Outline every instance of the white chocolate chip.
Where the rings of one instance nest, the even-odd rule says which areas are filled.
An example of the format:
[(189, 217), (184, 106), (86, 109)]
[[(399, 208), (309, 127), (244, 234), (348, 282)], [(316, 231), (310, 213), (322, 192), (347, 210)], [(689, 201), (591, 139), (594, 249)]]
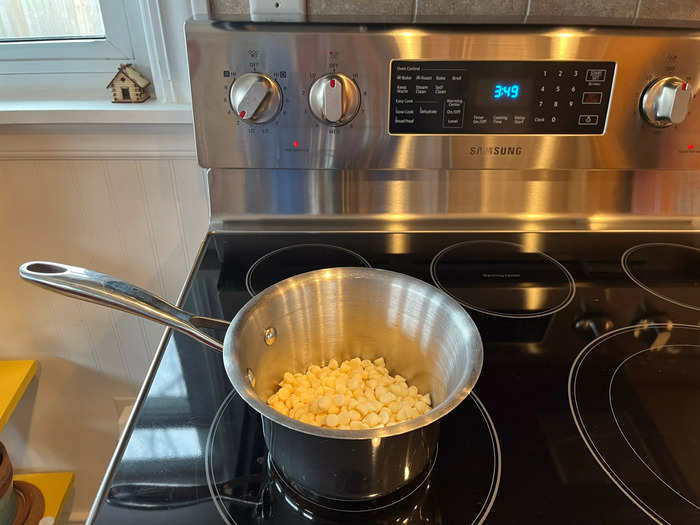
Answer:
[(405, 378), (399, 375), (390, 376), (384, 357), (378, 357), (373, 361), (356, 358), (340, 363), (335, 359), (329, 360), (328, 365), (323, 367), (310, 365), (305, 374), (288, 372), (284, 373), (279, 389), (267, 399), (268, 405), (283, 414), (305, 423), (329, 428), (354, 429), (380, 428), (417, 417), (431, 410), (431, 397), (429, 393), (421, 395), (416, 387), (407, 385)]

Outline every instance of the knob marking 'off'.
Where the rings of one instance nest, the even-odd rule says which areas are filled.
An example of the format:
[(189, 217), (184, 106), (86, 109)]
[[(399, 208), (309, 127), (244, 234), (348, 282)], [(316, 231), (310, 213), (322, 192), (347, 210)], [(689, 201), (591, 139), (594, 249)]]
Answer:
[(658, 78), (646, 87), (642, 96), (640, 107), (642, 115), (648, 123), (656, 127), (666, 127), (683, 122), (687, 116), (688, 108), (692, 95), (692, 89), (690, 84), (681, 78), (674, 76)]
[(258, 73), (247, 73), (237, 78), (231, 87), (229, 97), (232, 109), (238, 118), (247, 123), (261, 124), (272, 120), (279, 112), (282, 106), (282, 94), (278, 85), (273, 79), (266, 75)]

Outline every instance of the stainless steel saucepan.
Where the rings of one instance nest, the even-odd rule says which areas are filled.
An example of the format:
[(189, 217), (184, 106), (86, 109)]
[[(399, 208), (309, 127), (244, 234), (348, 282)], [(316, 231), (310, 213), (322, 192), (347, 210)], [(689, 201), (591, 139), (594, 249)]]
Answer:
[[(477, 328), (460, 304), (436, 288), (420, 280), (399, 273), (367, 268), (336, 268), (313, 271), (288, 278), (253, 296), (231, 321), (222, 344), (199, 329), (226, 322), (193, 315), (140, 288), (104, 274), (52, 262), (28, 262), (19, 268), (21, 278), (70, 296), (133, 313), (177, 329), (223, 353), (223, 363), (229, 379), (240, 396), (261, 415), (264, 436), (272, 458), (282, 475), (299, 491), (318, 497), (349, 501), (367, 500), (384, 496), (416, 480), (430, 466), (436, 454), (440, 420), (469, 394), (481, 371), (483, 356), (482, 344)], [(422, 392), (431, 392), (434, 408), (418, 418), (384, 428), (364, 430), (341, 430), (317, 427), (291, 419), (268, 406), (265, 400), (274, 393), (285, 371), (302, 372), (311, 364), (324, 365), (332, 358), (343, 360), (358, 357), (371, 360), (384, 356), (392, 374), (399, 373)]]

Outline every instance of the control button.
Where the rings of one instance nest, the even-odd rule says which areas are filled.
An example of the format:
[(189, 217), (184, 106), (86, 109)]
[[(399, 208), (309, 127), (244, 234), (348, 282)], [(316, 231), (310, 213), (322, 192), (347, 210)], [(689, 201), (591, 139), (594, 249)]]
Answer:
[(478, 114), (474, 114), (472, 119), (472, 123), (475, 125), (480, 125), (487, 124), (488, 120), (486, 116)]
[(522, 115), (514, 115), (513, 119), (513, 123), (517, 125), (521, 125), (525, 123), (526, 119), (526, 116)]
[(424, 95), (428, 93), (430, 86), (426, 84), (416, 84), (415, 89), (415, 94), (418, 95)]
[(651, 83), (645, 90), (641, 100), (641, 108), (642, 115), (648, 123), (656, 127), (665, 127), (683, 122), (687, 115), (690, 102), (692, 98), (692, 89), (690, 84), (680, 77), (672, 76), (658, 79)]
[(598, 115), (579, 115), (578, 124), (581, 125), (597, 125), (598, 123)]
[(586, 73), (586, 81), (591, 82), (601, 82), (605, 81), (606, 75), (606, 69), (588, 69)]
[(509, 116), (507, 115), (494, 115), (492, 118), (493, 123), (499, 125), (501, 125), (505, 123), (509, 120)]
[(282, 93), (277, 83), (269, 76), (259, 73), (247, 73), (238, 77), (231, 86), (229, 96), (231, 106), (236, 116), (244, 122), (250, 124), (260, 124), (272, 120), (278, 113), (282, 106)]
[(459, 127), (460, 129), (463, 125), (464, 109), (464, 99), (446, 99), (445, 102), (443, 112), (443, 127), (452, 128)]
[[(341, 73), (333, 73), (321, 77), (314, 82), (309, 91), (309, 104), (311, 111), (316, 118), (325, 124), (333, 126), (342, 126), (351, 121), (359, 111), (360, 103), (360, 92), (358, 86), (352, 79)], [(412, 103), (413, 99), (396, 99), (396, 103)]]
[(544, 118), (546, 117), (537, 117), (537, 116), (533, 119), (535, 123), (544, 123), (546, 119)]
[(582, 104), (602, 104), (602, 92), (584, 92), (582, 96)]

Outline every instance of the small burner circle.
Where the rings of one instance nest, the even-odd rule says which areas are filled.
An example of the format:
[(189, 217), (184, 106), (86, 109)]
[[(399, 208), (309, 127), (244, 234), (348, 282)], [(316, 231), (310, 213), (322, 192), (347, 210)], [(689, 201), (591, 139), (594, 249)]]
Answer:
[(542, 252), (529, 249), (517, 243), (491, 240), (478, 240), (461, 242), (444, 248), (431, 260), (430, 273), (435, 284), (467, 308), (485, 314), (500, 317), (527, 319), (551, 315), (564, 308), (572, 301), (575, 294), (575, 282), (569, 271), (554, 258)]
[(363, 257), (357, 253), (346, 248), (334, 245), (318, 243), (319, 244), (297, 244), (283, 247), (268, 253), (256, 260), (247, 271), (245, 279), (246, 290), (253, 296), (270, 286), (280, 281), (298, 274), (320, 269), (343, 267), (371, 267), (370, 263)]

